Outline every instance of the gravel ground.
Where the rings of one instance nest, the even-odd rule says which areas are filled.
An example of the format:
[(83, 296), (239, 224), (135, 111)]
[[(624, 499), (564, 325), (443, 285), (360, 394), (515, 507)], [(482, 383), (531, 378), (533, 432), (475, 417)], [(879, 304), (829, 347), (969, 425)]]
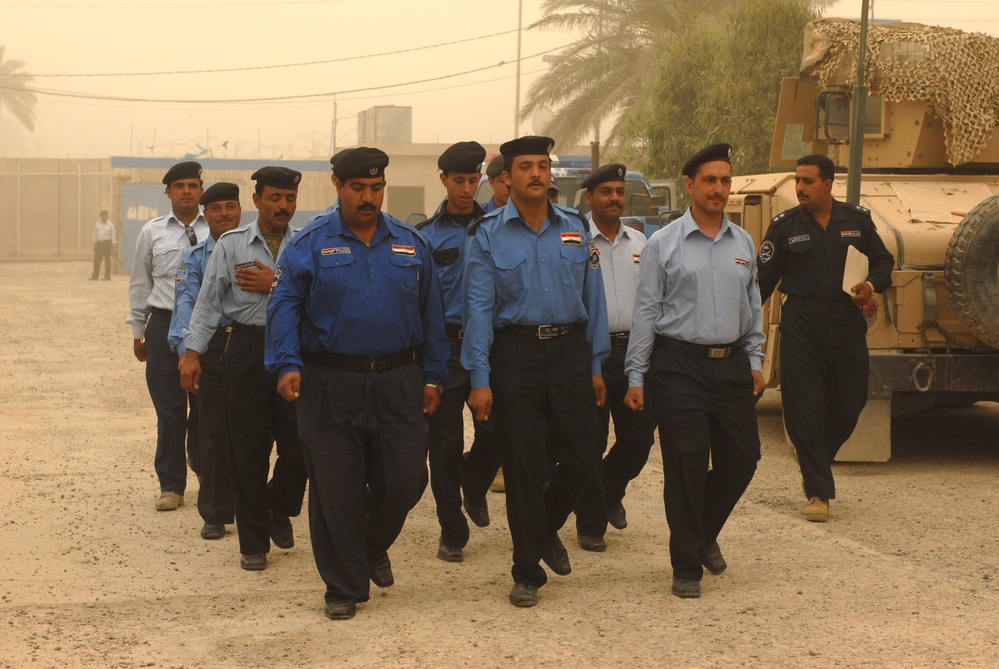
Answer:
[(240, 570), (234, 527), (222, 541), (203, 542), (195, 503), (197, 483), (191, 475), (187, 503), (177, 512), (157, 513), (152, 507), (158, 488), (153, 468), (155, 418), (126, 325), (127, 279), (89, 283), (89, 263), (0, 263), (0, 366), (0, 667), (648, 667), (999, 667), (999, 537), (996, 533), (999, 405), (984, 403), (967, 408), (928, 411), (894, 420), (894, 454), (890, 463), (839, 465), (832, 523), (805, 523), (799, 479), (781, 428), (779, 393), (768, 391), (759, 406), (763, 456), (757, 475), (719, 539), (730, 568), (718, 578), (706, 574), (699, 601), (671, 597), (666, 523), (661, 500), (662, 470), (658, 448), (626, 499), (630, 526), (624, 531), (608, 530), (606, 554), (579, 551), (571, 522), (561, 533), (574, 565), (570, 577), (552, 577), (535, 609), (518, 610), (507, 603), (511, 551), (501, 495), (489, 495), (493, 523), (474, 532), (463, 564), (449, 564), (435, 559), (439, 531), (429, 490), (413, 513), (391, 553), (397, 585), (374, 593), (352, 621), (332, 622), (322, 616), (323, 588), (312, 560), (305, 514), (295, 521), (296, 548), (272, 551), (268, 570), (255, 573)]

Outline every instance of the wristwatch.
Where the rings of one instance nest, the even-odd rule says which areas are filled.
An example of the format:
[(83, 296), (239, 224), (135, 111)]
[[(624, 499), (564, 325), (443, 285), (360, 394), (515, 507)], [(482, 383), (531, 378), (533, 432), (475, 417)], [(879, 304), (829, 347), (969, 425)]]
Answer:
[(438, 393), (438, 395), (442, 395), (444, 391), (444, 386), (440, 384), (436, 384), (428, 383), (426, 387), (435, 389)]

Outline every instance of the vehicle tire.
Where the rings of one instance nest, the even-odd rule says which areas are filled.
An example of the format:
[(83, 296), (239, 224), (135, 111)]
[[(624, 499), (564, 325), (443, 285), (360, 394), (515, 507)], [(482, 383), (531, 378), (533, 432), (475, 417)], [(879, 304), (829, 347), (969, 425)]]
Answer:
[(990, 346), (999, 349), (999, 195), (994, 195), (984, 200), (972, 209), (957, 227), (948, 246), (945, 262), (945, 276), (948, 295), (955, 310), (962, 321), (976, 337)]

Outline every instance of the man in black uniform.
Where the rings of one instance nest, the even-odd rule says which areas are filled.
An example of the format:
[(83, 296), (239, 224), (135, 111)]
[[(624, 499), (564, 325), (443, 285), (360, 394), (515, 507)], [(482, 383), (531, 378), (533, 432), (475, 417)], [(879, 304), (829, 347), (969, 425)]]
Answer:
[[(490, 524), (485, 494), (499, 464), (492, 425), (479, 421), (474, 422), (474, 431), (477, 453), (492, 454), (492, 466), (482, 464), (484, 455), (473, 461), (463, 460), (464, 440), (463, 408), (471, 390), (469, 375), (459, 364), (462, 338), (462, 278), (468, 225), (485, 214), (474, 199), (486, 151), (478, 142), (455, 143), (442, 153), (437, 162), (448, 196), (433, 216), (417, 227), (429, 244), (440, 281), (444, 302), (445, 329), (450, 343), (448, 370), (449, 382), (444, 388), (439, 409), (429, 418), (430, 432), (428, 444), (431, 488), (435, 499), (441, 532), (437, 556), (444, 561), (460, 562), (469, 537), (469, 526), (462, 512), (461, 487), (466, 487), (465, 509), (475, 524), (481, 527)], [(464, 485), (467, 478), (472, 485)]]
[[(823, 522), (829, 520), (829, 502), (836, 494), (830, 462), (852, 433), (867, 399), (869, 357), (866, 340), (866, 324), (861, 308), (869, 302), (874, 292), (882, 292), (890, 286), (894, 259), (879, 236), (867, 209), (831, 198), (835, 164), (822, 154), (799, 158), (794, 180), (800, 205), (774, 217), (758, 255), (758, 277), (762, 300), (766, 301), (780, 280), (780, 289), (787, 297), (782, 309), (780, 351), (782, 397), (785, 427), (796, 450), (808, 504), (805, 510), (806, 521)], [(851, 245), (869, 257), (868, 279), (851, 287), (851, 296), (842, 289), (847, 250)]]

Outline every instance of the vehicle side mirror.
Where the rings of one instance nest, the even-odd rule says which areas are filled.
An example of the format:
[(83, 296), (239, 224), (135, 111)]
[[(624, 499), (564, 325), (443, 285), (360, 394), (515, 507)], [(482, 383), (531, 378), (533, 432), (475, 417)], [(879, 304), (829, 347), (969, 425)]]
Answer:
[(830, 90), (823, 90), (816, 96), (816, 140), (828, 144), (842, 144), (848, 142), (850, 129), (850, 109), (851, 97), (846, 91)]

